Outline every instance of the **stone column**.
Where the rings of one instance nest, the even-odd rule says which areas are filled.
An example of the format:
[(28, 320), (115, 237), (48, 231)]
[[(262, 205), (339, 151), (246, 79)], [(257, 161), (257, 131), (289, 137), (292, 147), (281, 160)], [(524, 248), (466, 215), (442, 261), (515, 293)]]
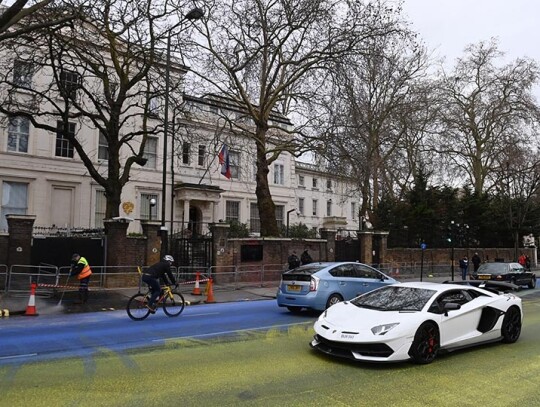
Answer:
[(337, 230), (325, 229), (321, 229), (320, 232), (321, 238), (326, 240), (326, 261), (335, 262), (335, 249), (336, 245), (335, 241), (336, 241)]
[(183, 213), (183, 221), (184, 229), (187, 229), (189, 224), (189, 216), (190, 200), (184, 200)]
[(372, 252), (373, 248), (373, 242), (372, 244), (373, 235), (373, 231), (358, 231), (359, 240), (360, 248), (360, 262), (366, 264), (371, 265), (373, 260)]
[(37, 216), (33, 215), (22, 215), (8, 214), (6, 217), (8, 225), (9, 238), (8, 243), (7, 265), (22, 264), (31, 265), (31, 246), (33, 225)]

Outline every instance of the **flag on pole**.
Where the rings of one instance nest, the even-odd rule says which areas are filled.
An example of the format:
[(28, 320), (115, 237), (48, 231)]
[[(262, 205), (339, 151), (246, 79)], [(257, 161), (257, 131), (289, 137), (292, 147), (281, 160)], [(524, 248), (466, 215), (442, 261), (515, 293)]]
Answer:
[(230, 179), (231, 177), (230, 163), (229, 152), (228, 148), (226, 144), (223, 144), (222, 148), (218, 155), (219, 159), (219, 163), (221, 166), (221, 174), (225, 176), (226, 178)]

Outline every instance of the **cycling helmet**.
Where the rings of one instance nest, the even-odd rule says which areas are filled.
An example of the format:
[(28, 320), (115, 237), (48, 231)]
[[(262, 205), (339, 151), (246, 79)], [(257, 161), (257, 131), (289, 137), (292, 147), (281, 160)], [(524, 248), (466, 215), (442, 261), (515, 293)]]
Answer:
[(174, 258), (170, 255), (165, 255), (163, 258), (163, 260), (168, 262), (172, 263), (174, 262)]

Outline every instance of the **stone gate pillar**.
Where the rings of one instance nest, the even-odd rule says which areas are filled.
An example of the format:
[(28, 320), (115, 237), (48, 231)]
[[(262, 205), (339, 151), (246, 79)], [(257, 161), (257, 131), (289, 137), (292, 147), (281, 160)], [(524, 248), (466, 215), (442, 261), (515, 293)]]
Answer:
[(373, 261), (373, 257), (372, 253), (373, 247), (373, 231), (358, 231), (357, 233), (359, 237), (360, 251), (360, 262), (366, 264), (371, 265)]
[(8, 247), (7, 264), (10, 265), (18, 264), (29, 265), (31, 264), (31, 248), (33, 225), (37, 216), (33, 215), (22, 215), (8, 214), (6, 217), (8, 225), (9, 238), (8, 243)]
[(333, 262), (335, 261), (335, 249), (336, 245), (335, 241), (336, 241), (337, 230), (325, 229), (321, 229), (320, 234), (321, 238), (326, 240), (326, 261)]

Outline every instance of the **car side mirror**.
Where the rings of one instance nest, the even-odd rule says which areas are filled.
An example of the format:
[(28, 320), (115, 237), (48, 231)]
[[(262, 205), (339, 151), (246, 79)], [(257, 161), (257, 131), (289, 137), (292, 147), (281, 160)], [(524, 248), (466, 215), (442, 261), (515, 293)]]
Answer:
[(457, 303), (448, 302), (450, 303), (445, 303), (443, 309), (445, 313), (445, 314), (443, 315), (448, 316), (448, 311), (459, 310), (461, 307), (461, 305)]

